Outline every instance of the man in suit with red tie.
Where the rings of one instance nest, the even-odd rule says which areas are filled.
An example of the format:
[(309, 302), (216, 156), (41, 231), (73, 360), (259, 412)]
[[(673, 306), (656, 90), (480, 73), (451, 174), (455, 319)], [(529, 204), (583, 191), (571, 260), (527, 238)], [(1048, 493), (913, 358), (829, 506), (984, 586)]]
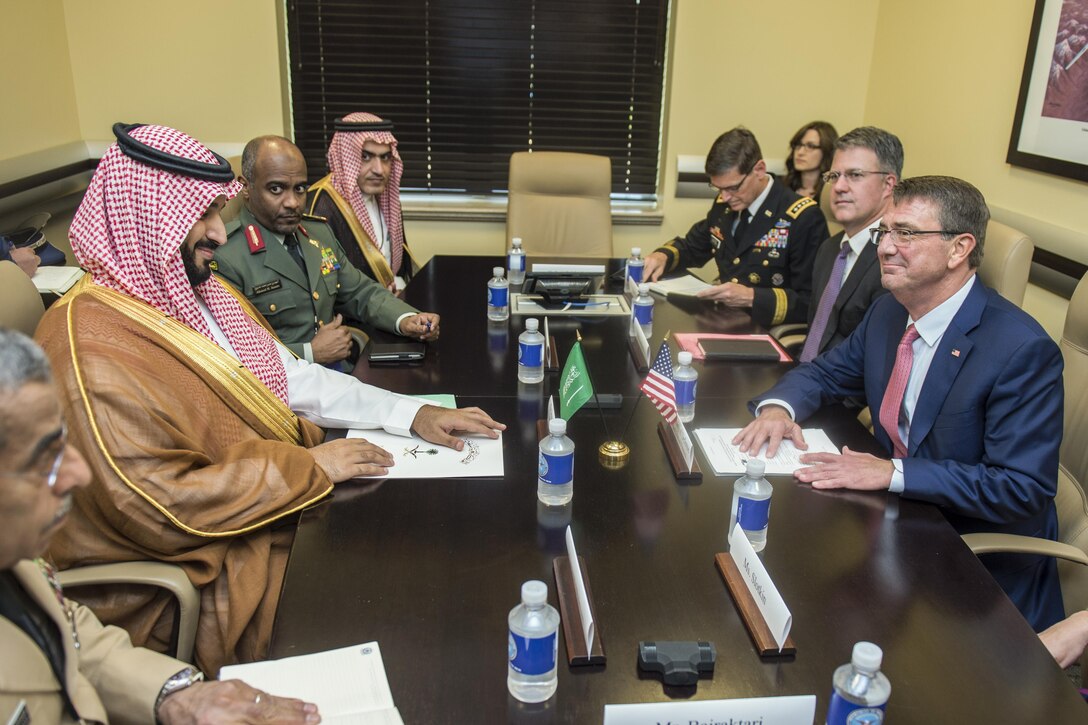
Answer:
[(872, 302), (887, 291), (882, 285), (875, 244), (871, 244), (869, 229), (879, 225), (884, 212), (890, 203), (894, 186), (902, 176), (903, 148), (896, 135), (875, 127), (859, 127), (836, 139), (833, 163), (823, 179), (831, 191), (830, 212), (845, 230), (824, 241), (817, 253), (813, 268), (812, 301), (808, 313), (809, 332), (800, 357), (801, 362), (811, 361), (819, 354), (839, 344), (858, 326)]
[[(855, 331), (839, 346), (786, 374), (777, 385), (751, 403), (758, 417), (734, 438), (742, 451), (759, 451), (765, 443), (771, 456), (786, 437), (801, 449), (806, 447), (799, 424), (826, 402), (861, 395), (879, 416), (873, 434), (889, 455), (887, 459), (844, 449), (841, 454), (803, 454), (796, 479), (820, 489), (888, 490), (939, 506), (958, 532), (1003, 532), (1055, 539), (1058, 532), (1054, 505), (1063, 414), (1062, 356), (1056, 344), (1031, 317), (977, 280), (989, 212), (982, 194), (967, 182), (949, 177), (930, 176), (906, 179), (894, 188), (893, 202), (874, 234), (883, 284), (891, 293), (878, 299)], [(1003, 554), (982, 556), (983, 562), (1037, 632), (1064, 618), (1056, 566), (1050, 558)]]

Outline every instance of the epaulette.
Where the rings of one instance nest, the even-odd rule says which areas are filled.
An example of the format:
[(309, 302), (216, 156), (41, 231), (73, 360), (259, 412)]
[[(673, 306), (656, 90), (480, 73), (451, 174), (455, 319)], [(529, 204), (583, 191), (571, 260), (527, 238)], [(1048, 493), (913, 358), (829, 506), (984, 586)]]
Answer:
[(327, 217), (308, 213), (303, 213), (302, 216), (303, 219), (324, 223), (328, 223)]
[(250, 253), (253, 254), (265, 251), (265, 243), (260, 229), (257, 225), (252, 224), (245, 226), (244, 234)]
[(808, 208), (817, 205), (815, 201), (808, 197), (802, 197), (790, 207), (786, 212), (787, 216), (793, 219), (797, 219), (802, 212)]

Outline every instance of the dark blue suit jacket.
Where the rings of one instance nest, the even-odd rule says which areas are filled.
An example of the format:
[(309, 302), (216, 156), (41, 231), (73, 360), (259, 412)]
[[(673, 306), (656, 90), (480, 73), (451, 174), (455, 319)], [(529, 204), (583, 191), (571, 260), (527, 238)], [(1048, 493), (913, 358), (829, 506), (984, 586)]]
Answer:
[[(937, 504), (959, 533), (984, 531), (1012, 533), (1056, 539), (1058, 531), (1054, 504), (1063, 416), (1063, 361), (1058, 347), (1031, 317), (977, 280), (940, 341), (923, 385), (909, 431), (909, 455), (903, 461), (905, 487), (902, 496)], [(891, 294), (876, 300), (859, 327), (841, 344), (807, 364), (795, 369), (755, 402), (773, 398), (789, 402), (800, 422), (826, 403), (863, 394), (871, 410), (879, 411), (909, 313)], [(1056, 567), (1052, 559), (1020, 555), (988, 555), (981, 559), (1037, 631), (1064, 617)], [(890, 455), (893, 446), (880, 424), (875, 425), (875, 437)]]

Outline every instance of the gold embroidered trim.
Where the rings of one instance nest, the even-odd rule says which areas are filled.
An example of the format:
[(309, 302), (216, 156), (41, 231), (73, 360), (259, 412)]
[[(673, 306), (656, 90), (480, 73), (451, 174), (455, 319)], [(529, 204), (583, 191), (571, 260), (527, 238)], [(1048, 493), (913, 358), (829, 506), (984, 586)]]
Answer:
[(314, 193), (309, 213), (313, 215), (320, 193), (326, 193), (341, 213), (355, 237), (357, 243), (365, 258), (381, 284), (388, 288), (393, 283), (394, 277), (390, 265), (366, 232), (349, 203), (339, 193), (332, 184), (332, 175), (328, 174), (310, 187), (310, 191)]
[[(165, 339), (193, 360), (244, 403), (255, 402), (260, 407), (250, 407), (281, 441), (301, 445), (301, 438), (297, 417), (254, 376), (228, 354), (206, 340), (203, 336), (146, 304), (110, 289), (92, 283), (86, 275), (58, 304), (66, 306), (69, 348), (77, 385), (95, 441), (107, 464), (122, 483), (146, 501), (178, 528), (190, 534), (210, 538), (234, 537), (261, 528), (276, 520), (295, 513), (330, 493), (333, 485), (291, 509), (243, 528), (222, 532), (201, 531), (185, 524), (128, 478), (121, 470), (106, 447), (89, 400), (76, 352), (71, 302), (78, 295), (84, 293), (92, 294), (153, 333)], [(285, 425), (270, 424), (264, 417), (269, 410), (277, 407), (287, 412), (294, 425), (293, 433), (288, 433)], [(214, 351), (205, 350), (200, 356), (185, 347), (195, 342), (199, 339), (200, 347), (214, 347)], [(230, 360), (230, 368), (224, 378), (222, 356)], [(264, 390), (263, 394), (255, 390), (255, 385)]]
[(786, 292), (778, 288), (772, 288), (775, 298), (775, 309), (771, 325), (777, 325), (782, 323), (785, 319), (788, 309), (788, 298)]
[(787, 210), (786, 214), (793, 219), (797, 219), (800, 214), (807, 208), (817, 205), (815, 201), (808, 197), (802, 197)]

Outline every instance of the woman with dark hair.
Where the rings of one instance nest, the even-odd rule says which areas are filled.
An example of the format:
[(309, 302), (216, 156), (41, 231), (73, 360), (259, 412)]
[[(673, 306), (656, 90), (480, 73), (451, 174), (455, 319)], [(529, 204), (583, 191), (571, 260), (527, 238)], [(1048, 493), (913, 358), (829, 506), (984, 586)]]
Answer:
[(814, 121), (804, 126), (793, 135), (790, 142), (790, 150), (786, 162), (787, 172), (784, 182), (788, 187), (800, 195), (809, 197), (818, 203), (823, 185), (822, 174), (830, 170), (833, 154), (833, 146), (838, 136), (836, 129), (829, 123), (822, 121)]

